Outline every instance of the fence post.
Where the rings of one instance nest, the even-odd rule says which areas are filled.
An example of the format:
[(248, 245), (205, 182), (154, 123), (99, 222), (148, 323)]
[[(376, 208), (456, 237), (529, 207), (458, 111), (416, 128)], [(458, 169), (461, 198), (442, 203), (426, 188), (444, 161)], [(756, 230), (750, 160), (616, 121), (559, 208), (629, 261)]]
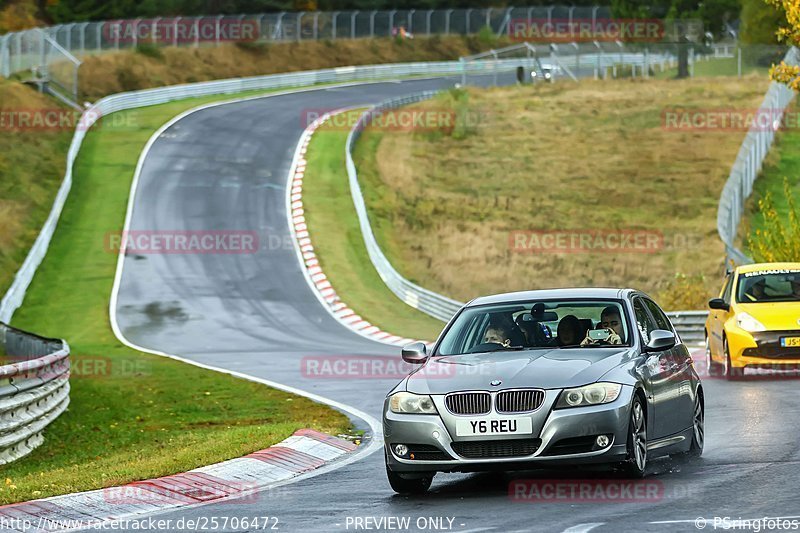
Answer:
[(319, 25), (318, 21), (319, 21), (320, 12), (318, 11), (314, 13), (313, 26), (313, 39), (317, 41), (319, 34)]
[(351, 39), (355, 39), (356, 37), (356, 17), (359, 12), (358, 9), (351, 14)]
[(96, 24), (96, 51), (98, 52), (102, 51), (102, 29), (106, 23), (102, 22)]
[(140, 20), (138, 18), (133, 21), (133, 29), (132, 48), (136, 48), (138, 45), (138, 27)]
[(393, 33), (394, 27), (394, 21), (397, 9), (396, 11), (394, 9), (390, 11), (389, 16), (389, 33), (390, 37)]
[(152, 32), (151, 39), (152, 44), (157, 44), (157, 40), (156, 38), (158, 26), (158, 22), (160, 21), (162, 17), (156, 17), (153, 21), (151, 32)]
[(174, 21), (173, 33), (173, 46), (177, 47), (178, 45), (178, 39), (179, 21), (180, 21), (182, 17), (181, 16), (177, 16)]
[(413, 16), (416, 10), (415, 9), (411, 9), (408, 13), (407, 18), (407, 29), (410, 34), (413, 30)]
[(489, 26), (491, 29), (491, 16), (492, 8), (490, 7), (486, 9), (485, 18), (485, 26)]
[(215, 24), (215, 46), (219, 47), (220, 41), (220, 32), (221, 30), (220, 26), (221, 20), (224, 16), (220, 15), (216, 17)]
[(304, 16), (304, 12), (299, 12), (296, 17), (296, 40), (299, 41), (301, 40), (302, 26), (302, 17)]
[(471, 14), (473, 10), (472, 8), (466, 10), (466, 25), (465, 32), (468, 36), (471, 32)]
[(434, 12), (433, 10), (429, 10), (426, 15), (426, 35), (429, 36), (431, 35), (431, 19)]
[(737, 44), (737, 69), (738, 77), (742, 77), (743, 73), (742, 72), (742, 53), (741, 46)]
[(370, 30), (370, 38), (374, 38), (375, 24), (375, 19), (377, 12), (377, 10), (373, 10), (370, 15), (370, 20), (369, 24)]
[(332, 40), (335, 40), (337, 37), (337, 18), (339, 14), (339, 12), (337, 11), (333, 13), (332, 18)]
[(445, 18), (445, 34), (449, 35), (450, 33), (450, 26), (451, 28), (450, 22), (453, 9), (449, 9), (446, 11)]

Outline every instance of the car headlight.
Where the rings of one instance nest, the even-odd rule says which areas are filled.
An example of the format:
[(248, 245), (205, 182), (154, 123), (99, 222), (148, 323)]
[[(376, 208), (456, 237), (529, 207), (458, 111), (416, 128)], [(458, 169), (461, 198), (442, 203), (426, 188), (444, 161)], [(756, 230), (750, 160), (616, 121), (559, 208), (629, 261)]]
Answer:
[(426, 395), (419, 395), (407, 392), (399, 392), (391, 396), (390, 401), (390, 408), (392, 412), (402, 414), (436, 414), (437, 411), (430, 396)]
[(765, 326), (751, 315), (745, 312), (741, 312), (736, 315), (736, 323), (738, 327), (746, 331), (751, 332), (758, 332), (766, 330)]
[(600, 382), (577, 388), (566, 389), (561, 393), (555, 407), (557, 409), (562, 408), (579, 407), (603, 404), (612, 402), (618, 398), (621, 391), (622, 385), (615, 383)]

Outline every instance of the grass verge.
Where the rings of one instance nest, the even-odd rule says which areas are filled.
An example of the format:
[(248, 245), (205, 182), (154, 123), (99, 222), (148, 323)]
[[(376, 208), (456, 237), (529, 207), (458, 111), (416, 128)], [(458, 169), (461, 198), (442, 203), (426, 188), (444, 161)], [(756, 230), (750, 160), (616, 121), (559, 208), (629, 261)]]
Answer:
[(47, 97), (24, 85), (0, 78), (0, 295), (5, 294), (47, 217), (64, 172), (66, 154), (72, 134), (71, 127), (50, 126), (39, 124), (35, 127), (26, 126), (19, 121), (27, 119), (29, 125), (34, 118), (41, 118), (50, 111), (58, 118), (65, 111), (64, 107)]
[[(800, 130), (796, 127), (790, 127), (777, 133), (773, 146), (767, 156), (761, 174), (754, 184), (753, 193), (747, 203), (747, 214), (739, 234), (746, 238), (754, 235), (758, 229), (765, 229), (757, 203), (769, 192), (772, 197), (773, 203), (780, 217), (788, 223), (788, 203), (784, 191), (784, 177), (788, 180), (796, 201), (800, 196)], [(796, 103), (789, 107), (788, 113), (796, 118), (800, 108)], [(796, 120), (786, 122), (792, 125), (796, 125)]]
[(108, 302), (116, 267), (116, 256), (104, 250), (104, 235), (122, 229), (131, 182), (138, 156), (150, 136), (170, 117), (205, 102), (232, 98), (224, 96), (188, 100), (118, 113), (111, 125), (89, 131), (75, 167), (73, 188), (47, 256), (30, 287), (24, 306), (15, 314), (14, 325), (44, 335), (68, 338), (74, 355), (70, 408), (45, 431), (46, 442), (28, 457), (0, 468), (0, 475), (8, 481), (0, 486), (0, 504), (104, 487), (183, 471), (238, 456), (275, 444), (299, 428), (310, 427), (336, 434), (350, 429), (348, 417), (325, 406), (260, 385), (160, 357), (139, 353), (120, 344), (109, 327)]
[(443, 323), (407, 305), (396, 297), (385, 285), (369, 259), (351, 197), (345, 165), (345, 146), (348, 132), (327, 123), (317, 130), (313, 137), (306, 155), (307, 164), (303, 188), (303, 198), (305, 214), (309, 230), (320, 264), (332, 285), (347, 304), (366, 320), (388, 332), (405, 337), (432, 340), (436, 338), (443, 327)]
[[(716, 290), (723, 263), (723, 250), (716, 231), (716, 213), (719, 195), (744, 135), (743, 131), (665, 128), (664, 111), (670, 109), (699, 110), (720, 108), (756, 109), (769, 82), (766, 78), (753, 76), (729, 79), (587, 81), (448, 93), (418, 106), (424, 111), (449, 111), (456, 119), (455, 127), (415, 131), (368, 128), (356, 148), (356, 160), (378, 240), (395, 267), (411, 281), (464, 302), (480, 294), (517, 290), (566, 286), (632, 286), (652, 293), (669, 309), (702, 308), (708, 295)], [(589, 231), (608, 236), (620, 231), (651, 231), (663, 236), (659, 245), (639, 252), (631, 246), (624, 254), (594, 244), (575, 253), (559, 253), (557, 249), (517, 248), (510, 239), (519, 232), (555, 231), (579, 237)]]

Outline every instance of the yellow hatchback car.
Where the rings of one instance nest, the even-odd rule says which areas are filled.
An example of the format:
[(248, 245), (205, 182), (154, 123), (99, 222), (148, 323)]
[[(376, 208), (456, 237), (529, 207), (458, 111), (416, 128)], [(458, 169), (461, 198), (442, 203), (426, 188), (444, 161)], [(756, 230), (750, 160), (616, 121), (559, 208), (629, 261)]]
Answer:
[(706, 356), (710, 375), (724, 375), (727, 379), (742, 376), (746, 367), (798, 370), (800, 366), (800, 263), (764, 263), (741, 266), (728, 273), (720, 296), (709, 301), (710, 313), (705, 325), (706, 341)]

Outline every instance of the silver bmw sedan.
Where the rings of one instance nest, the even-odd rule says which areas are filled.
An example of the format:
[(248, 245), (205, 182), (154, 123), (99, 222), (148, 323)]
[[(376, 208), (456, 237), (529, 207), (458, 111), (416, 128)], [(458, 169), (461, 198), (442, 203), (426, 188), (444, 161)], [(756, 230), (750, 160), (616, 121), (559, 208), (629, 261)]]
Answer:
[(431, 348), (420, 342), (403, 347), (402, 356), (406, 362), (420, 365), (388, 394), (384, 404), (383, 425), (387, 474), (392, 488), (399, 493), (426, 492), (436, 472), (465, 472), (491, 470), (524, 470), (561, 464), (608, 463), (631, 477), (645, 477), (648, 457), (679, 453), (700, 456), (704, 440), (704, 405), (702, 385), (690, 355), (665, 313), (649, 296), (635, 290), (591, 288), (517, 292), (477, 298), (460, 309)]

